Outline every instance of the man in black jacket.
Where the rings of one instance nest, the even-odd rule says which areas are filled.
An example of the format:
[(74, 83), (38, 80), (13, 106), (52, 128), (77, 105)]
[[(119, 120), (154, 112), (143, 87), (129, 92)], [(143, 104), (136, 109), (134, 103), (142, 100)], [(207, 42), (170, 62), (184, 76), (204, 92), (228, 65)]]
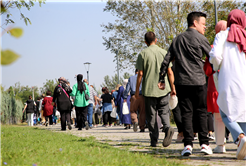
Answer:
[[(187, 30), (176, 37), (169, 48), (167, 55), (165, 57), (160, 70), (159, 84), (158, 85), (160, 88), (164, 86), (165, 83), (163, 82), (169, 63), (173, 60), (175, 60), (175, 85), (182, 117), (184, 139), (183, 140), (185, 148), (180, 155), (187, 156), (192, 155), (193, 140), (194, 134), (193, 136), (192, 118), (197, 118), (198, 124), (198, 128), (199, 140), (201, 148), (201, 152), (207, 154), (212, 154), (212, 150), (209, 146), (209, 140), (207, 136), (208, 132), (207, 125), (207, 120), (206, 97), (207, 91), (205, 75), (203, 68), (203, 63), (202, 58), (204, 54), (208, 56), (211, 49), (210, 45), (208, 41), (204, 35), (206, 26), (205, 27), (206, 19), (206, 14), (201, 12), (190, 12), (187, 18), (188, 26)], [(192, 117), (196, 115), (196, 117)]]

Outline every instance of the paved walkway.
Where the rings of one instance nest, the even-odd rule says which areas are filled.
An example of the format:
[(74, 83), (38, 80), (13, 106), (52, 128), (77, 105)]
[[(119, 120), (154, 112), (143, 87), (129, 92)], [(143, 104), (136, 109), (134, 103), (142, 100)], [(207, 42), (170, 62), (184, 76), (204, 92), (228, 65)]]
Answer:
[[(230, 137), (230, 142), (226, 144), (226, 148), (227, 152), (223, 154), (203, 155), (200, 151), (200, 146), (198, 141), (194, 141), (193, 154), (188, 157), (184, 157), (180, 155), (180, 154), (183, 149), (183, 143), (175, 143), (177, 134), (177, 130), (175, 127), (175, 133), (172, 140), (172, 144), (165, 149), (162, 145), (162, 141), (164, 137), (164, 133), (160, 132), (159, 139), (159, 143), (156, 148), (149, 147), (150, 143), (148, 129), (146, 129), (144, 133), (137, 132), (133, 132), (132, 128), (126, 131), (123, 126), (116, 126), (108, 128), (102, 127), (101, 125), (97, 128), (87, 130), (83, 129), (82, 131), (78, 131), (78, 129), (73, 126), (72, 130), (62, 131), (60, 125), (59, 125), (49, 127), (41, 126), (39, 127), (44, 128), (57, 132), (62, 132), (75, 135), (79, 137), (85, 137), (94, 136), (98, 141), (109, 144), (117, 148), (126, 149), (130, 151), (135, 151), (152, 154), (164, 156), (169, 160), (174, 160), (182, 163), (186, 165), (200, 165), (219, 166), (223, 165), (232, 166), (246, 166), (246, 160), (236, 160), (236, 145), (232, 141), (232, 137)], [(212, 149), (216, 147), (215, 141), (211, 141), (210, 145)]]

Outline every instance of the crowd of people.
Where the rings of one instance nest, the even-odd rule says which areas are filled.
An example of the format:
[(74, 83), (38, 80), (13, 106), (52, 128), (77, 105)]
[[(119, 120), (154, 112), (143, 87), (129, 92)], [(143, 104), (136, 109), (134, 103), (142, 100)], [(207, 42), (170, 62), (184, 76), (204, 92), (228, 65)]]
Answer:
[[(52, 98), (50, 90), (35, 102), (34, 102), (30, 96), (26, 103), (25, 107), (28, 117), (28, 125), (31, 126), (39, 121), (41, 125), (51, 125), (56, 122), (60, 115), (61, 126), (61, 130), (72, 129), (72, 122), (78, 130), (96, 128), (101, 123), (103, 127), (111, 127), (114, 125), (122, 125), (127, 130), (132, 127), (134, 132), (138, 131), (143, 132), (148, 128), (150, 139), (150, 146), (155, 147), (157, 146), (160, 131), (166, 133), (162, 143), (165, 148), (171, 144), (174, 133), (174, 128), (170, 126), (170, 116), (169, 99), (173, 96), (177, 96), (178, 104), (172, 109), (174, 120), (178, 129), (178, 134), (175, 142), (184, 142), (184, 148), (181, 154), (183, 156), (188, 156), (192, 154), (193, 148), (193, 141), (199, 138), (199, 143), (201, 147), (201, 153), (208, 155), (215, 153), (226, 153), (225, 143), (230, 131), (237, 148), (236, 159), (246, 159), (246, 81), (246, 77), (243, 75), (246, 70), (246, 19), (245, 14), (242, 10), (236, 9), (230, 12), (227, 21), (220, 20), (215, 27), (216, 36), (213, 45), (210, 45), (207, 39), (204, 35), (206, 27), (206, 14), (201, 12), (192, 12), (188, 14), (187, 19), (188, 29), (173, 39), (172, 43), (167, 51), (161, 48), (157, 44), (157, 39), (154, 32), (147, 32), (144, 37), (147, 48), (141, 51), (137, 57), (135, 75), (123, 81), (123, 85), (117, 84), (114, 90), (110, 92), (107, 87), (102, 87), (102, 95), (98, 94), (83, 76), (82, 74), (76, 75), (77, 83), (71, 87), (68, 81), (63, 77), (59, 77), (59, 85), (56, 86)], [(209, 145), (209, 140), (215, 140), (217, 147), (212, 150)], [(206, 55), (205, 61), (202, 57)]]

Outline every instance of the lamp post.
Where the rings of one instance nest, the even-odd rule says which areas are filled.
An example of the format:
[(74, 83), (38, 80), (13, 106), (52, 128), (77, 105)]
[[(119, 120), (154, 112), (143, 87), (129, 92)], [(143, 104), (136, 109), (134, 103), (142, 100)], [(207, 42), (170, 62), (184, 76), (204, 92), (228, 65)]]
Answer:
[(118, 81), (118, 85), (119, 83), (119, 70), (118, 57), (118, 50), (116, 50), (117, 62), (117, 69)]
[[(86, 62), (84, 63), (87, 73), (87, 80), (89, 83), (89, 65), (92, 63), (88, 62)], [(87, 70), (86, 65), (88, 65), (88, 69)]]
[(217, 7), (216, 0), (214, 0), (214, 4), (215, 12), (215, 26), (217, 24), (218, 20), (217, 11)]

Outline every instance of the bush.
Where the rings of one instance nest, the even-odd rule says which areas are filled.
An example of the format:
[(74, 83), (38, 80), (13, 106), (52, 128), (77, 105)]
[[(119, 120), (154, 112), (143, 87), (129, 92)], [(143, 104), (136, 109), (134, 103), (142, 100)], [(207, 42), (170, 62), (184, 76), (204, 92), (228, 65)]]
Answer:
[(22, 117), (22, 113), (23, 105), (21, 101), (22, 100), (19, 100), (5, 92), (2, 92), (1, 95), (1, 123), (6, 124), (14, 124), (18, 123), (21, 119)]

